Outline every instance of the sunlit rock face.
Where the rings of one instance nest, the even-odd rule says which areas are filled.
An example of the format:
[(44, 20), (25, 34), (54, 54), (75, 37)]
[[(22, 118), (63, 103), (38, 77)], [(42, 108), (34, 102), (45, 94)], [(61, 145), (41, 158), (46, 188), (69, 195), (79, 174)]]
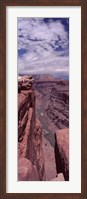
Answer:
[(33, 87), (33, 79), (30, 75), (29, 77), (21, 77), (19, 81), (18, 82), (18, 160), (19, 164), (18, 165), (18, 179), (21, 180), (43, 180), (45, 179), (44, 174), (44, 163), (43, 159), (42, 142), (42, 130), (41, 125), (38, 119), (36, 118), (35, 113), (35, 93)]

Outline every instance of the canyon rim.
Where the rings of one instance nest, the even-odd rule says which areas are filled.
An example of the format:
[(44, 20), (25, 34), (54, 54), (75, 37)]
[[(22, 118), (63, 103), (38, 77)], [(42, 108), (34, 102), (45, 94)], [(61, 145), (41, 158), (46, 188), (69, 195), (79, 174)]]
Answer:
[(18, 181), (69, 181), (69, 18), (24, 18), (20, 17), (22, 18), (18, 18), (18, 80)]

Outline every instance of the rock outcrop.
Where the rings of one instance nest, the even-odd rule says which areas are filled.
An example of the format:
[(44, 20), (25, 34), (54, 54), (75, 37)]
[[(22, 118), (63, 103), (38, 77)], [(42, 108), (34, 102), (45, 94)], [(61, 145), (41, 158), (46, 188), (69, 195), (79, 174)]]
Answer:
[(34, 181), (32, 180), (36, 181), (40, 179), (39, 178), (38, 172), (36, 166), (33, 165), (30, 160), (29, 160), (25, 158), (20, 158), (18, 161), (18, 180), (21, 181)]
[(58, 129), (69, 128), (69, 99), (68, 84), (69, 83), (65, 82), (59, 81), (61, 82), (57, 82), (51, 89), (49, 100), (49, 103), (46, 109), (47, 114), (50, 120), (56, 125)]
[[(46, 81), (34, 82), (34, 79), (30, 76), (24, 76), (19, 78), (18, 79), (18, 180), (23, 181), (60, 181), (69, 180), (69, 137), (68, 133), (69, 129), (64, 129), (69, 126), (69, 100), (68, 81)], [(33, 89), (33, 82), (35, 87)]]
[(53, 181), (65, 181), (64, 177), (62, 173), (58, 173), (60, 174), (56, 175), (56, 177), (50, 180)]
[(69, 129), (63, 129), (61, 130), (57, 130), (55, 134), (55, 153), (56, 167), (57, 173), (63, 173), (65, 180), (68, 181), (69, 179)]
[[(44, 163), (42, 147), (42, 130), (40, 122), (36, 119), (35, 114), (35, 93), (32, 86), (33, 82), (33, 81), (32, 77), (22, 77), (18, 83), (18, 156), (19, 162), (18, 171), (19, 175), (18, 176), (19, 180), (45, 180), (44, 167)], [(35, 175), (33, 175), (33, 172), (35, 172)], [(21, 165), (20, 161), (21, 163), (22, 161), (22, 167)], [(29, 169), (28, 167), (29, 165)], [(37, 174), (38, 172), (38, 176)]]

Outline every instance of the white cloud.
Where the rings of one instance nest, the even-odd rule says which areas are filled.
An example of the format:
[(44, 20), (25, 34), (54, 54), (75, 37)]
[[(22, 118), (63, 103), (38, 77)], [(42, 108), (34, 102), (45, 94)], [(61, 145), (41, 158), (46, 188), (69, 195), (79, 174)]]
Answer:
[[(19, 18), (18, 21), (18, 48), (20, 52), (20, 49), (26, 49), (26, 52), (22, 54), (22, 55), (18, 57), (18, 72), (27, 72), (34, 73), (39, 71), (40, 72), (60, 71), (68, 71), (69, 60), (68, 53), (68, 34), (65, 30), (64, 25), (58, 20), (59, 21), (54, 21), (50, 19), (50, 21), (49, 23), (45, 23), (43, 20), (43, 18)], [(59, 50), (54, 50), (57, 48), (59, 48)], [(62, 47), (62, 51), (61, 49)]]

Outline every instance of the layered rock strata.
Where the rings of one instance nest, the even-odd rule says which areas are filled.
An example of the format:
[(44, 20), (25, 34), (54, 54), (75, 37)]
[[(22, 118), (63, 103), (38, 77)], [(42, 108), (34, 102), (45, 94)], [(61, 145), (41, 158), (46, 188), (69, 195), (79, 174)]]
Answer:
[[(41, 83), (38, 88), (40, 93), (41, 98), (38, 100), (37, 89), (36, 90), (36, 97), (35, 95), (35, 91), (33, 88), (33, 83), (34, 81), (32, 77), (25, 76), (18, 79), (18, 180), (23, 181), (41, 181), (45, 180), (56, 181), (60, 181), (69, 180), (69, 135), (68, 129), (64, 129), (69, 125), (68, 118), (69, 99), (68, 92), (68, 82), (56, 82), (57, 86), (55, 91), (54, 81), (52, 82), (50, 88), (47, 87), (47, 83), (45, 81), (46, 87)], [(37, 118), (35, 114), (35, 108), (36, 110), (35, 104), (36, 104), (37, 108), (37, 113), (39, 120)], [(56, 130), (52, 124), (52, 121), (56, 125), (54, 126), (60, 129)], [(35, 103), (36, 98), (39, 103)], [(61, 131), (60, 128), (64, 128)], [(34, 84), (36, 88), (37, 86)], [(67, 122), (64, 121), (67, 120)], [(61, 117), (61, 122), (60, 120)], [(51, 131), (52, 128), (52, 133)], [(42, 134), (43, 131), (43, 136)], [(43, 143), (42, 141), (43, 138)]]
[[(35, 84), (35, 85), (37, 92), (37, 94), (36, 92), (38, 98), (37, 103), (41, 104), (41, 108), (43, 112), (44, 114), (45, 112), (46, 121), (48, 121), (49, 125), (51, 125), (51, 130), (52, 128), (54, 132), (54, 128), (58, 127), (56, 128), (60, 129), (69, 128), (69, 82), (67, 81), (43, 81), (45, 82), (40, 81)], [(38, 105), (37, 107), (37, 111), (38, 115), (40, 114), (40, 110)], [(48, 122), (44, 122), (46, 123)], [(52, 127), (53, 125), (53, 128)]]
[[(42, 146), (42, 130), (40, 122), (35, 118), (35, 93), (32, 86), (33, 82), (33, 81), (32, 77), (24, 77), (26, 78), (21, 78), (18, 82), (18, 179), (21, 180), (43, 180), (45, 179), (44, 170), (44, 164)], [(36, 174), (34, 175), (33, 176), (33, 171)]]
[[(61, 144), (60, 142), (60, 147), (55, 136), (55, 133), (57, 129), (61, 129), (66, 133), (66, 128), (69, 128), (69, 81), (67, 80), (52, 80), (52, 79), (48, 81), (47, 79), (40, 81), (38, 78), (35, 83), (36, 99), (36, 112), (40, 121), (42, 125), (43, 131), (43, 151), (45, 163), (45, 168), (46, 180), (60, 181), (61, 180), (67, 180), (69, 179), (69, 175), (68, 173), (66, 178), (64, 175), (66, 176), (64, 171), (64, 167), (65, 163), (63, 163), (63, 160), (62, 153), (59, 153), (59, 148), (63, 146), (61, 146), (62, 142)], [(63, 136), (61, 132), (60, 136), (60, 140), (62, 139), (61, 137)], [(60, 176), (61, 172), (63, 174), (63, 178), (61, 177)], [(66, 135), (64, 135), (64, 140), (68, 138), (65, 138)], [(65, 144), (69, 140), (65, 140)], [(68, 172), (69, 173), (69, 169)], [(58, 176), (57, 174), (58, 172)]]

